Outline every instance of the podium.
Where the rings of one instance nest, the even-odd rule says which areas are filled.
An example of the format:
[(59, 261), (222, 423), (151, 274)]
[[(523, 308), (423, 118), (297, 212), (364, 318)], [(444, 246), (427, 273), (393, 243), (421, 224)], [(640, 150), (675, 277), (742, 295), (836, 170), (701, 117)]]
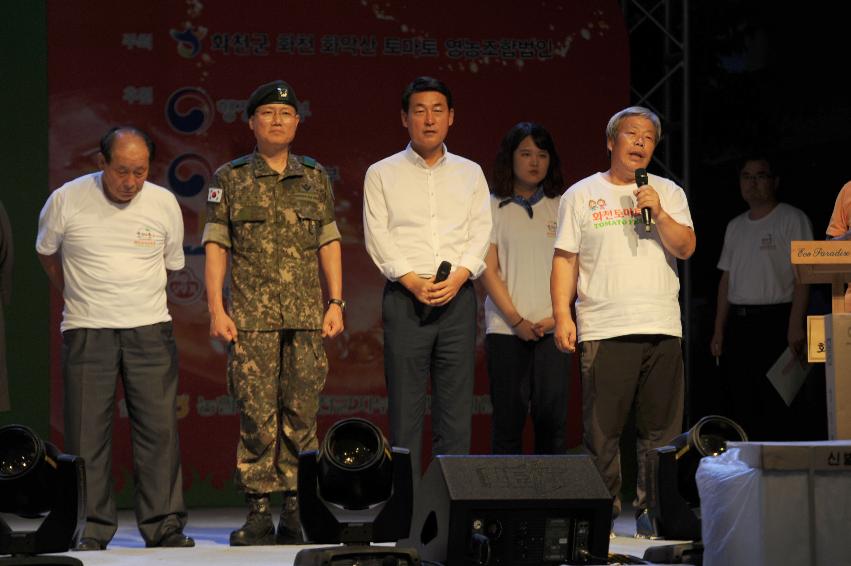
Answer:
[(832, 315), (824, 317), (826, 379), (829, 439), (833, 440), (840, 439), (851, 439), (851, 313), (846, 310), (844, 283), (851, 282), (851, 241), (792, 241), (791, 246), (791, 261), (798, 282), (808, 284), (831, 284)]

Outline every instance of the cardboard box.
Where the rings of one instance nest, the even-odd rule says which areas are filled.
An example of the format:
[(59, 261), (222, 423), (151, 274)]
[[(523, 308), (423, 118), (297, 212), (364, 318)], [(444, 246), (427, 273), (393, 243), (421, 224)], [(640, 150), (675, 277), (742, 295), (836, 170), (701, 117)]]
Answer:
[(826, 380), (828, 419), (828, 432), (830, 440), (851, 439), (851, 313), (835, 313), (825, 317), (826, 371)]
[[(838, 440), (838, 441), (788, 442), (728, 442), (728, 448), (739, 448), (739, 459), (750, 467), (769, 472), (795, 472), (799, 471), (828, 472), (851, 474), (851, 446), (851, 441)], [(851, 482), (851, 475), (846, 477)]]
[(825, 331), (825, 319), (824, 315), (812, 315), (807, 317), (807, 361), (810, 363), (824, 363), (826, 356)]
[(822, 566), (851, 563), (851, 441), (826, 441), (805, 443), (728, 443), (728, 451), (720, 456), (703, 458), (696, 476), (701, 502), (704, 566), (734, 565), (765, 566), (773, 565)]

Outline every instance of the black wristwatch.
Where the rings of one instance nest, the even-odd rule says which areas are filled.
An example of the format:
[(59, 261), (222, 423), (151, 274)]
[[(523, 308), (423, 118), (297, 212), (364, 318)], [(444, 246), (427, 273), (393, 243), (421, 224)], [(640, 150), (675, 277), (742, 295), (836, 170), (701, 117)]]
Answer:
[(334, 298), (332, 298), (327, 301), (327, 306), (330, 307), (330, 305), (334, 304), (338, 305), (341, 309), (341, 311), (345, 312), (346, 306), (346, 301), (342, 299)]

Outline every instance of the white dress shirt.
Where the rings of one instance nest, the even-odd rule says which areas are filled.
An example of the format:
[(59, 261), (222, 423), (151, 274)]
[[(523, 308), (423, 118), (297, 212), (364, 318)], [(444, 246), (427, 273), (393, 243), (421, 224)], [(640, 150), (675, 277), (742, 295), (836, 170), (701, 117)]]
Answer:
[(364, 183), (364, 225), (366, 249), (374, 262), (387, 279), (395, 281), (410, 271), (425, 277), (434, 275), (441, 261), (450, 261), (453, 271), (458, 267), (466, 267), (474, 278), (482, 273), (492, 225), (487, 184), (479, 164), (448, 152), (444, 145), (444, 155), (431, 167), (408, 144), (407, 148), (372, 165), (367, 171)]

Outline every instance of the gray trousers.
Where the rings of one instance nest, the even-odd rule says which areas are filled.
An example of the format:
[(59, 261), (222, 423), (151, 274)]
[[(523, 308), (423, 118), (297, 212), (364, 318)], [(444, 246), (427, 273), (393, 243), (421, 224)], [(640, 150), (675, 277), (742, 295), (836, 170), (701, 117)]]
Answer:
[(427, 386), (431, 383), (432, 446), (433, 454), (468, 454), (470, 449), (472, 408), (475, 362), (476, 317), (477, 309), (476, 296), (472, 284), (467, 282), (448, 305), (433, 310), (424, 323), (420, 318), (421, 304), (399, 283), (388, 283), (384, 290), (382, 312), (384, 327), (384, 349), (385, 375), (388, 397), (391, 444), (410, 449), (415, 489), (421, 475), (423, 423), (427, 407)]
[(177, 350), (170, 322), (128, 329), (74, 329), (63, 332), (65, 452), (81, 456), (85, 460), (87, 521), (82, 537), (89, 537), (108, 544), (117, 530), (117, 514), (112, 485), (112, 428), (117, 378), (121, 377), (130, 421), (135, 485), (135, 510), (138, 527), (145, 542), (155, 544), (166, 534), (174, 530), (182, 530), (186, 522), (186, 510), (183, 499), (180, 456), (178, 442), (176, 407), (178, 368)]
[(638, 512), (646, 507), (645, 473), (647, 451), (665, 445), (682, 431), (684, 389), (681, 338), (661, 335), (630, 335), (596, 341), (580, 342), (580, 361), (582, 382), (583, 444), (592, 457), (604, 481), (614, 499), (613, 516), (617, 516), (621, 509), (620, 491), (622, 483), (619, 444), (631, 408), (634, 407), (637, 433), (637, 474), (635, 507)]

